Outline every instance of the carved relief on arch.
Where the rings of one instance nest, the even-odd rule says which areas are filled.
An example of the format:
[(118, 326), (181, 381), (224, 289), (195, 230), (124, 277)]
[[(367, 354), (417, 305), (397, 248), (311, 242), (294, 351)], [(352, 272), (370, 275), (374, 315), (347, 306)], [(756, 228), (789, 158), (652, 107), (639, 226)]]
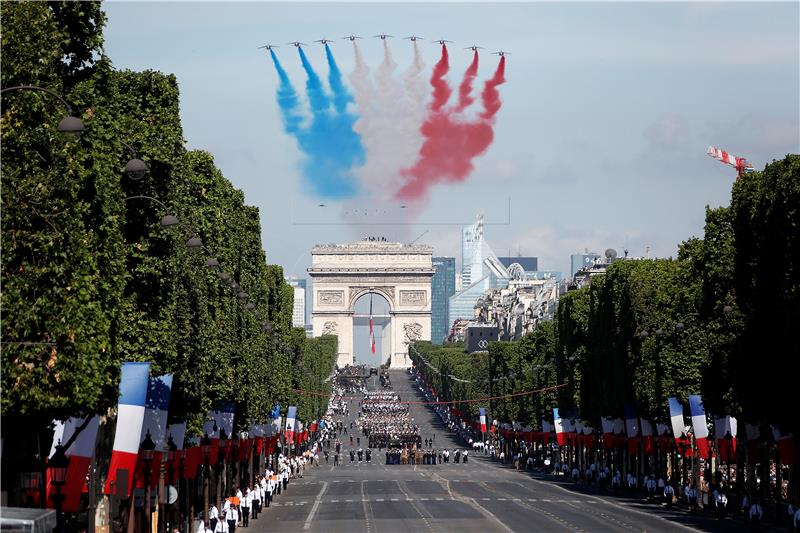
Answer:
[(343, 305), (344, 292), (337, 290), (321, 290), (317, 292), (318, 296), (318, 303), (321, 305)]
[(419, 340), (422, 336), (422, 325), (417, 322), (411, 322), (403, 325), (404, 333), (404, 344), (410, 344)]
[(335, 321), (326, 321), (323, 326), (322, 335), (338, 335), (338, 323)]

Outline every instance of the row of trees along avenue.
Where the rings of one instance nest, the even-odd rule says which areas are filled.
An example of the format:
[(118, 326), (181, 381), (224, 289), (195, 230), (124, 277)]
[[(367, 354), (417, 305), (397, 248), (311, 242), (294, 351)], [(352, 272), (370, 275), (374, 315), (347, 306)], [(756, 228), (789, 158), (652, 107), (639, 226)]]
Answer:
[[(273, 405), (298, 405), (298, 415), (308, 421), (325, 407), (311, 397), (297, 395), (292, 389), (327, 390), (336, 352), (335, 338), (307, 340), (302, 330), (291, 329), (292, 289), (285, 283), (281, 267), (268, 264), (262, 247), (258, 208), (244, 204), (244, 195), (222, 175), (208, 152), (186, 149), (180, 120), (177, 78), (154, 71), (116, 71), (103, 49), (104, 14), (97, 2), (15, 2), (2, 5), (2, 87), (34, 85), (64, 96), (87, 129), (76, 141), (59, 134), (56, 127), (65, 110), (58, 100), (34, 91), (7, 91), (2, 97), (2, 367), (3, 487), (14, 505), (17, 465), (31, 454), (43, 459), (50, 448), (52, 420), (95, 413), (113, 416), (119, 393), (121, 361), (152, 361), (152, 375), (174, 374), (169, 419), (188, 422), (188, 434), (198, 435), (212, 403), (223, 400), (236, 402), (236, 429), (267, 421)], [(149, 168), (144, 179), (128, 179), (123, 169), (133, 149)], [(190, 237), (200, 237), (202, 249), (191, 249), (185, 244)], [(159, 222), (169, 213), (181, 222), (167, 227)], [(220, 267), (208, 268), (209, 257), (216, 258)]]
[[(555, 317), (516, 342), (491, 342), (486, 353), (465, 354), (462, 345), (436, 346), (419, 341), (409, 350), (423, 376), (443, 401), (505, 395), (565, 383), (566, 387), (531, 396), (522, 396), (486, 402), (493, 418), (539, 428), (541, 419), (552, 419), (554, 406), (598, 428), (601, 417), (622, 417), (624, 404), (635, 404), (638, 416), (669, 425), (668, 397), (675, 396), (686, 406), (688, 394), (701, 394), (707, 413), (736, 416), (742, 429), (745, 423), (760, 425), (763, 444), (775, 449), (770, 425), (778, 425), (783, 433), (800, 434), (797, 394), (797, 373), (789, 370), (797, 358), (797, 328), (800, 323), (800, 155), (790, 155), (734, 183), (730, 206), (706, 210), (704, 237), (689, 239), (680, 245), (678, 259), (623, 260), (613, 263), (605, 274), (593, 278), (588, 286), (562, 294)], [(457, 405), (467, 419), (475, 420), (482, 405), (470, 403)], [(791, 474), (795, 493), (800, 472), (795, 464)]]

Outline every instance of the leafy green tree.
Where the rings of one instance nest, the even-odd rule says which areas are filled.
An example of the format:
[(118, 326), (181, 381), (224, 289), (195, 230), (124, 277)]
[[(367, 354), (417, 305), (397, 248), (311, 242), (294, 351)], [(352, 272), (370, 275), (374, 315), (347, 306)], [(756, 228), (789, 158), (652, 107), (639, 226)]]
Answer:
[(746, 420), (755, 421), (768, 419), (798, 436), (800, 428), (794, 402), (787, 402), (785, 394), (796, 386), (795, 374), (787, 371), (793, 355), (797, 353), (796, 330), (800, 320), (800, 205), (800, 155), (789, 155), (785, 159), (768, 164), (763, 172), (748, 174), (734, 185), (731, 204), (735, 257), (734, 269), (735, 315), (741, 314), (747, 319), (742, 322), (741, 336), (732, 355), (733, 376), (735, 380), (735, 397)]

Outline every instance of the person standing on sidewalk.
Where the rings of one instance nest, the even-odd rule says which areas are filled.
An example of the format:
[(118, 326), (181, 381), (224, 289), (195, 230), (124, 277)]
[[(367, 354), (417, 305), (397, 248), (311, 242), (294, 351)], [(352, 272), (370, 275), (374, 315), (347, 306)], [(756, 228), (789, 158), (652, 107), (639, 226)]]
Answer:
[(241, 515), (242, 527), (249, 527), (250, 511), (253, 505), (253, 493), (249, 487), (246, 488), (243, 494), (243, 498), (241, 501)]

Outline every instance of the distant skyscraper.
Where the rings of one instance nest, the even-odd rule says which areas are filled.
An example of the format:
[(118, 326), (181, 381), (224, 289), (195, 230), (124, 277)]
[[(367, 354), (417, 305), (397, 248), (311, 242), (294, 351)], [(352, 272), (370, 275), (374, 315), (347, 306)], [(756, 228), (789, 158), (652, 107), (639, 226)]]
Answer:
[(431, 302), (431, 339), (433, 343), (440, 345), (449, 332), (448, 316), (449, 312), (449, 299), (455, 293), (456, 287), (455, 257), (432, 257), (432, 264), (435, 272), (431, 282), (432, 297)]
[(509, 280), (509, 274), (506, 269), (484, 239), (484, 228), (483, 217), (479, 215), (475, 223), (462, 229), (462, 261), (461, 288), (457, 293), (450, 297), (448, 313), (448, 331), (456, 319), (472, 319), (474, 315), (474, 306), (486, 290), (494, 288), (507, 287)]
[(575, 273), (583, 268), (592, 266), (595, 260), (601, 258), (600, 254), (586, 250), (583, 254), (571, 254), (571, 271), (570, 278), (574, 277)]
[(533, 272), (538, 270), (538, 257), (498, 257), (499, 260), (507, 269), (511, 264), (516, 263), (520, 264), (525, 272)]
[(465, 289), (475, 282), (482, 278), (483, 260), (483, 217), (479, 216), (477, 220), (474, 224), (462, 228), (462, 272), (461, 277), (462, 287)]
[(306, 308), (305, 304), (306, 298), (306, 279), (290, 278), (287, 281), (294, 291), (294, 301), (292, 317), (292, 323), (293, 327), (305, 327), (306, 323)]

